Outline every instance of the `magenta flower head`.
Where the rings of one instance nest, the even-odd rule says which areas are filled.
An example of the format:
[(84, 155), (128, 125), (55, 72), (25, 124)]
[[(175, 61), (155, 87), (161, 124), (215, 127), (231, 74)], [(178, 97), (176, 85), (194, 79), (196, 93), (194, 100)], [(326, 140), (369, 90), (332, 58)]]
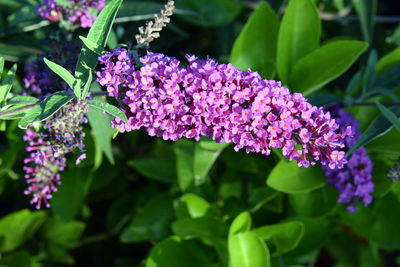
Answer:
[[(262, 79), (258, 73), (250, 71), (242, 71), (229, 64), (218, 64), (214, 59), (201, 60), (193, 56), (187, 56), (188, 65), (183, 67), (177, 59), (150, 52), (140, 59), (141, 66), (135, 66), (134, 61), (126, 49), (117, 49), (100, 57), (101, 71), (97, 73), (99, 83), (106, 87), (111, 97), (121, 97), (129, 123), (127, 124), (117, 118), (114, 122), (114, 127), (119, 126), (121, 132), (145, 128), (149, 135), (175, 141), (183, 137), (199, 140), (201, 136), (208, 136), (219, 143), (234, 143), (236, 151), (243, 148), (248, 152), (254, 152), (269, 155), (272, 147), (282, 149), (283, 155), (291, 160), (297, 160), (299, 166), (307, 167), (318, 162), (332, 169), (341, 168), (346, 164), (345, 153), (341, 150), (344, 146), (344, 137), (351, 135), (351, 127), (347, 127), (344, 131), (338, 132), (338, 125), (328, 112), (311, 105), (300, 93), (291, 94), (288, 89), (283, 87), (280, 82)], [(120, 91), (118, 87), (125, 87), (126, 91)]]
[[(372, 180), (372, 162), (367, 153), (366, 148), (362, 147), (352, 153), (343, 169), (329, 169), (325, 167), (325, 173), (327, 177), (327, 181), (335, 187), (340, 193), (338, 202), (347, 205), (347, 208), (351, 213), (357, 210), (356, 204), (361, 201), (366, 207), (373, 201), (372, 193), (374, 189), (374, 184)], [(354, 131), (354, 135), (344, 138), (345, 150), (350, 149), (360, 137), (361, 133), (359, 129), (357, 120), (349, 113), (337, 106), (331, 106), (328, 110), (337, 121), (342, 129), (350, 126)]]

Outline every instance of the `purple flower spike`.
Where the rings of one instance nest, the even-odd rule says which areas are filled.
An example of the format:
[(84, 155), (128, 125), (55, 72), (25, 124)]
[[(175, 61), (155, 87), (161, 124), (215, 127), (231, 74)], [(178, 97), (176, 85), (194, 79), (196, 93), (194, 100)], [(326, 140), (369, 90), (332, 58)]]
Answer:
[[(353, 152), (343, 169), (329, 169), (325, 167), (325, 173), (327, 177), (327, 181), (335, 187), (340, 193), (338, 202), (347, 205), (347, 209), (351, 212), (357, 211), (356, 203), (361, 202), (367, 207), (372, 201), (373, 197), (371, 195), (374, 189), (374, 184), (372, 181), (372, 162), (369, 157), (365, 148), (362, 147)], [(358, 127), (358, 123), (353, 116), (342, 109), (338, 106), (332, 106), (328, 110), (339, 124), (341, 130), (345, 130), (345, 128), (350, 126), (354, 131), (353, 137), (348, 136), (344, 139), (345, 149), (347, 150), (353, 146), (360, 136), (361, 134)]]
[[(145, 128), (149, 135), (175, 141), (183, 137), (199, 140), (201, 135), (210, 137), (219, 143), (234, 142), (236, 151), (243, 148), (248, 152), (255, 152), (270, 155), (270, 148), (281, 148), (284, 156), (292, 160), (297, 160), (299, 166), (307, 167), (318, 162), (331, 168), (342, 168), (346, 161), (342, 150), (344, 137), (352, 133), (350, 129), (337, 134), (338, 126), (328, 113), (312, 105), (299, 93), (292, 94), (278, 82), (262, 79), (258, 73), (250, 71), (242, 71), (229, 64), (218, 64), (212, 59), (200, 60), (193, 56), (187, 56), (188, 66), (181, 66), (177, 59), (150, 52), (140, 60), (142, 66), (135, 69), (134, 61), (125, 49), (117, 49), (98, 58), (103, 68), (97, 74), (99, 83), (106, 87), (110, 96), (122, 97), (122, 101), (126, 106), (125, 112), (129, 121), (128, 125), (117, 118), (114, 122), (114, 127), (118, 125), (121, 132)], [(118, 88), (124, 87), (125, 91)]]

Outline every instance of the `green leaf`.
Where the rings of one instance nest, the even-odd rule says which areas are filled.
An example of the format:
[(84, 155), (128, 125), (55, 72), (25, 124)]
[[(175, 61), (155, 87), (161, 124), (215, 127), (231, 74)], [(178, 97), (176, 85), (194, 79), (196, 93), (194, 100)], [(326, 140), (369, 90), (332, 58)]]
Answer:
[(92, 78), (93, 78), (91, 70), (88, 74), (88, 80), (86, 82), (82, 92), (82, 97), (80, 97), (84, 100), (85, 100), (89, 92), (92, 82)]
[(78, 221), (65, 222), (53, 217), (49, 217), (45, 222), (42, 229), (41, 234), (42, 238), (53, 245), (56, 245), (68, 249), (74, 248), (77, 242), (82, 234), (85, 227), (85, 223)]
[(358, 15), (358, 17), (360, 21), (361, 28), (364, 39), (367, 42), (371, 42), (372, 38), (374, 22), (374, 20), (376, 13), (377, 5), (377, 1), (375, 0), (352, 0), (353, 5)]
[(317, 189), (310, 192), (299, 194), (293, 194), (289, 195), (289, 199), (291, 206), (296, 213), (303, 216), (310, 217), (317, 217), (326, 216), (332, 213), (332, 212), (337, 205), (338, 195), (337, 190), (330, 185), (324, 185), (326, 186)]
[(363, 93), (367, 92), (371, 90), (375, 83), (376, 77), (375, 70), (378, 58), (376, 51), (377, 50), (373, 50), (370, 54), (369, 59), (368, 57), (367, 67), (365, 71), (364, 77), (363, 92)]
[(296, 248), (303, 236), (304, 235), (305, 227), (304, 223), (300, 222), (293, 221), (287, 222), (273, 225), (269, 225), (257, 228), (252, 230), (252, 232), (261, 238), (267, 241), (268, 246), (271, 250), (273, 256), (277, 256), (287, 252)]
[(51, 202), (51, 208), (54, 214), (60, 219), (65, 222), (69, 222), (75, 220), (79, 214), (81, 210), (84, 203), (84, 199), (87, 193), (87, 188), (91, 181), (93, 177), (91, 173), (89, 168), (70, 168), (66, 171), (61, 173), (62, 183), (58, 188), (58, 192), (54, 193), (53, 197), (50, 202)]
[(250, 231), (251, 226), (252, 222), (251, 221), (251, 217), (249, 213), (247, 212), (243, 212), (237, 216), (232, 223), (229, 230), (229, 236), (232, 236), (239, 233), (244, 233)]
[(170, 233), (170, 225), (173, 215), (172, 198), (166, 194), (159, 194), (148, 202), (145, 206), (140, 208), (138, 212), (134, 217), (130, 225), (124, 229), (120, 236), (121, 243), (133, 243), (149, 241), (160, 241)]
[(260, 73), (262, 77), (272, 78), (275, 72), (277, 42), (279, 26), (279, 19), (272, 9), (266, 1), (262, 1), (250, 17), (234, 43), (231, 54), (230, 61), (232, 64), (240, 69), (245, 70), (249, 68)]
[(85, 37), (81, 36), (79, 36), (79, 39), (81, 39), (85, 46), (90, 50), (100, 56), (101, 55), (102, 55), (106, 52), (104, 48), (105, 47), (102, 47), (96, 43)]
[(190, 193), (188, 193), (179, 198), (174, 204), (175, 209), (176, 213), (176, 217), (180, 219), (185, 218), (198, 218), (203, 217), (207, 215), (215, 215), (216, 213), (212, 207), (209, 202), (197, 195)]
[(0, 78), (3, 71), (4, 67), (4, 61), (5, 63), (4, 57), (0, 56)]
[(235, 19), (239, 14), (242, 8), (241, 2), (234, 0), (216, 0), (212, 1), (204, 0), (181, 0), (176, 3), (178, 9), (194, 11), (190, 14), (179, 14), (179, 17), (191, 23), (205, 27), (215, 27), (224, 25), (229, 23)]
[(18, 126), (23, 129), (27, 129), (28, 125), (33, 123), (33, 122), (45, 120), (51, 116), (74, 98), (74, 96), (68, 93), (64, 92), (56, 92), (45, 99), (38, 105), (31, 109), (28, 114), (25, 115), (19, 122)]
[(327, 44), (312, 52), (304, 57), (295, 64), (290, 80), (289, 85), (297, 91), (302, 92), (306, 95), (311, 93), (320, 88), (327, 83), (338, 77), (348, 69), (363, 51), (367, 48), (367, 44), (365, 42), (355, 41), (335, 41)]
[(213, 165), (224, 148), (230, 145), (226, 143), (222, 144), (215, 143), (214, 141), (201, 141), (196, 144), (195, 149), (194, 160), (194, 164), (193, 166), (195, 182), (196, 185), (200, 185), (206, 181), (206, 177), (210, 170)]
[(17, 248), (30, 237), (36, 232), (39, 227), (43, 222), (45, 218), (45, 211), (39, 211), (31, 212), (27, 209), (11, 213), (0, 219), (0, 240), (3, 240), (0, 243), (0, 252), (9, 252)]
[(306, 55), (318, 48), (321, 34), (321, 25), (317, 9), (311, 0), (291, 0), (281, 22), (278, 38), (277, 57), (277, 68), (280, 79), (284, 84), (287, 84), (295, 63)]
[[(353, 146), (347, 153), (347, 155), (349, 155), (353, 152), (360, 147), (364, 146), (373, 140), (387, 133), (392, 127), (392, 123), (383, 115), (379, 115), (370, 123), (367, 129), (363, 132), (361, 136)], [(396, 117), (400, 116), (400, 108), (398, 107), (394, 107), (389, 110), (394, 113)]]
[(387, 120), (389, 120), (393, 125), (394, 126), (400, 131), (400, 121), (397, 115), (383, 105), (377, 101), (375, 101), (375, 103)]
[(63, 67), (51, 61), (44, 57), (44, 61), (47, 66), (67, 83), (69, 87), (73, 89), (74, 93), (77, 98), (81, 98), (80, 84), (79, 83), (71, 73)]
[(91, 107), (99, 109), (106, 112), (115, 117), (119, 118), (127, 124), (128, 124), (128, 121), (126, 116), (125, 113), (116, 107), (106, 102), (104, 102), (96, 100), (90, 100), (86, 102), (91, 106)]
[[(0, 108), (4, 106), (6, 104), (6, 100), (9, 93), (13, 84), (14, 78), (17, 68), (17, 64), (14, 64), (12, 68), (9, 70), (7, 74), (1, 82), (0, 85)], [(3, 62), (4, 64), (4, 59)], [(1, 75), (1, 71), (0, 73)]]
[[(122, 2), (122, 0), (111, 0), (101, 12), (96, 20), (90, 29), (88, 34), (86, 38), (96, 44), (100, 47), (105, 47), (106, 43), (114, 21), (117, 13)], [(92, 51), (84, 45), (80, 53), (79, 57), (75, 71), (75, 75), (79, 80), (83, 81), (87, 80), (89, 71), (93, 70), (97, 64), (98, 60), (98, 55)]]
[(376, 72), (379, 73), (380, 73), (386, 70), (391, 67), (400, 63), (400, 47), (399, 47), (395, 49), (381, 58), (378, 62), (376, 66)]
[[(138, 172), (147, 177), (155, 180), (170, 183), (176, 183), (176, 176), (175, 161), (166, 158), (151, 156), (152, 157), (143, 156), (136, 159), (128, 161), (128, 165), (136, 169)], [(157, 168), (154, 167), (157, 166)]]
[(346, 88), (346, 98), (353, 96), (353, 95), (359, 87), (360, 85), (361, 79), (362, 77), (361, 72), (357, 72), (352, 78), (349, 83), (347, 87)]
[(298, 167), (296, 162), (292, 161), (290, 162), (280, 161), (274, 168), (269, 175), (267, 179), (267, 185), (278, 191), (291, 194), (302, 193), (306, 192), (322, 187), (325, 183), (325, 177), (322, 170), (319, 166), (311, 166), (308, 168)]
[(226, 224), (221, 219), (210, 217), (202, 217), (200, 218), (187, 218), (178, 220), (172, 223), (171, 227), (174, 233), (179, 236), (185, 238), (189, 238), (193, 237), (198, 238), (206, 238), (215, 241), (221, 245), (224, 245), (224, 239), (228, 233), (228, 228)]
[(101, 110), (96, 109), (92, 109), (87, 113), (87, 117), (89, 121), (90, 125), (92, 129), (92, 133), (95, 140), (95, 145), (99, 147), (104, 153), (108, 159), (111, 164), (114, 164), (114, 158), (112, 150), (112, 140), (113, 130), (111, 127), (111, 116), (103, 114)]
[(194, 152), (195, 144), (188, 140), (181, 140), (176, 142), (174, 146), (174, 151), (176, 158), (176, 169), (179, 188), (180, 186), (181, 191), (185, 192), (188, 188), (194, 184), (194, 171), (193, 167), (194, 161)]
[(24, 104), (22, 105), (33, 104), (39, 102), (39, 99), (36, 98), (31, 96), (17, 96), (13, 97), (7, 101), (7, 105), (19, 105)]
[(382, 88), (387, 88), (385, 89), (393, 90), (399, 87), (400, 85), (400, 65), (394, 65), (385, 70), (380, 73), (376, 80), (376, 85), (377, 85)]
[(258, 236), (251, 232), (245, 232), (243, 233), (238, 233), (234, 235), (229, 237), (228, 245), (229, 249), (230, 265), (232, 267), (270, 267), (270, 257), (268, 249), (264, 241), (261, 240)]
[(184, 240), (177, 236), (172, 236), (161, 242), (154, 247), (146, 261), (146, 267), (185, 267), (189, 266), (194, 267), (199, 267), (214, 266), (216, 260), (211, 257), (212, 253), (203, 246), (194, 240)]

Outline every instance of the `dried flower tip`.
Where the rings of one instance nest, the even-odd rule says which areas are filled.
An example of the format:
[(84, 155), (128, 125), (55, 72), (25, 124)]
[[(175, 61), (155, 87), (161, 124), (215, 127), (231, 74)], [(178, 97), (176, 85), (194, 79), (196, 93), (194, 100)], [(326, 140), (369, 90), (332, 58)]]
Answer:
[(170, 22), (170, 17), (173, 13), (173, 9), (175, 8), (173, 0), (170, 0), (161, 11), (160, 14), (155, 14), (153, 20), (146, 22), (146, 27), (139, 27), (139, 34), (135, 35), (135, 38), (137, 42), (137, 48), (149, 48), (149, 43), (160, 36), (158, 32)]

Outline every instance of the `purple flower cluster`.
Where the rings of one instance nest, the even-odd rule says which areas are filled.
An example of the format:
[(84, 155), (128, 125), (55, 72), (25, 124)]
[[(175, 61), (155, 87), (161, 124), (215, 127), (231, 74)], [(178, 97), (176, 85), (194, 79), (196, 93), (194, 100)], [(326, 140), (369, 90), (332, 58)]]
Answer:
[(37, 10), (41, 17), (53, 21), (59, 21), (65, 19), (71, 22), (75, 25), (83, 28), (87, 28), (92, 26), (97, 17), (95, 14), (103, 9), (105, 5), (105, 0), (68, 0), (67, 4), (62, 6), (58, 4), (55, 0), (45, 0), (40, 4), (38, 5)]
[[(325, 168), (325, 173), (327, 177), (327, 181), (335, 187), (340, 193), (338, 201), (340, 203), (346, 204), (349, 211), (353, 212), (357, 210), (356, 203), (361, 202), (366, 206), (372, 202), (373, 197), (371, 195), (374, 189), (374, 184), (372, 180), (372, 162), (367, 153), (366, 149), (362, 147), (353, 152), (348, 160), (347, 164), (341, 169), (331, 169)], [(359, 129), (357, 120), (350, 114), (338, 106), (332, 106), (328, 110), (336, 120), (340, 126), (341, 130), (349, 126), (354, 129), (354, 135), (351, 137), (349, 136), (344, 139), (345, 149), (347, 150), (352, 147), (359, 138), (361, 134)]]
[(52, 51), (45, 52), (37, 56), (35, 60), (28, 62), (25, 67), (25, 75), (23, 79), (25, 87), (23, 94), (43, 98), (55, 92), (62, 91), (66, 91), (70, 90), (64, 80), (48, 68), (43, 59), (46, 58), (68, 69), (75, 65), (79, 52), (79, 47), (67, 42), (61, 44), (56, 40), (52, 39), (46, 41), (45, 44), (52, 46)]
[(36, 208), (39, 209), (43, 204), (46, 208), (50, 207), (49, 200), (52, 196), (52, 193), (57, 191), (57, 186), (60, 185), (60, 176), (59, 172), (64, 170), (66, 163), (66, 159), (62, 154), (55, 157), (52, 147), (50, 142), (44, 139), (32, 128), (27, 129), (24, 136), (24, 141), (28, 142), (26, 149), (30, 154), (24, 161), (25, 166), (24, 167), (26, 182), (31, 185), (23, 192), (27, 195), (31, 193), (32, 197), (31, 204), (36, 204)]
[[(144, 127), (151, 136), (156, 136), (175, 141), (183, 137), (199, 140), (201, 135), (210, 137), (218, 143), (234, 142), (236, 151), (244, 147), (247, 152), (255, 152), (270, 155), (270, 148), (281, 148), (284, 156), (297, 161), (299, 166), (307, 167), (318, 162), (331, 168), (341, 168), (346, 162), (345, 153), (339, 150), (344, 147), (343, 141), (346, 136), (351, 135), (351, 126), (339, 133), (335, 132), (339, 127), (329, 113), (312, 105), (299, 93), (292, 94), (278, 82), (262, 79), (258, 73), (250, 71), (242, 71), (229, 64), (218, 64), (212, 59), (200, 60), (193, 56), (187, 56), (188, 66), (181, 66), (177, 59), (150, 52), (140, 59), (142, 67), (136, 67), (133, 59), (125, 49), (117, 49), (98, 58), (103, 68), (97, 74), (99, 83), (106, 87), (111, 96), (122, 97), (122, 101), (126, 106), (125, 112), (129, 121), (128, 125), (116, 118), (113, 126), (119, 126), (121, 132), (134, 130)], [(120, 91), (118, 87), (125, 87), (125, 91)]]
[(82, 154), (76, 159), (76, 164), (80, 163), (82, 159), (86, 158), (83, 141), (85, 135), (81, 124), (85, 123), (86, 119), (84, 115), (88, 110), (88, 106), (85, 102), (76, 100), (71, 102), (65, 106), (50, 119), (43, 123), (43, 130), (37, 131), (32, 127), (28, 128), (25, 133), (24, 140), (28, 142), (26, 149), (30, 154), (24, 161), (25, 178), (29, 186), (24, 194), (32, 194), (31, 204), (36, 204), (37, 210), (43, 205), (46, 207), (50, 207), (49, 201), (52, 197), (52, 193), (57, 191), (57, 186), (61, 184), (59, 172), (64, 170), (66, 166), (66, 154), (71, 153), (76, 154), (77, 148)]

